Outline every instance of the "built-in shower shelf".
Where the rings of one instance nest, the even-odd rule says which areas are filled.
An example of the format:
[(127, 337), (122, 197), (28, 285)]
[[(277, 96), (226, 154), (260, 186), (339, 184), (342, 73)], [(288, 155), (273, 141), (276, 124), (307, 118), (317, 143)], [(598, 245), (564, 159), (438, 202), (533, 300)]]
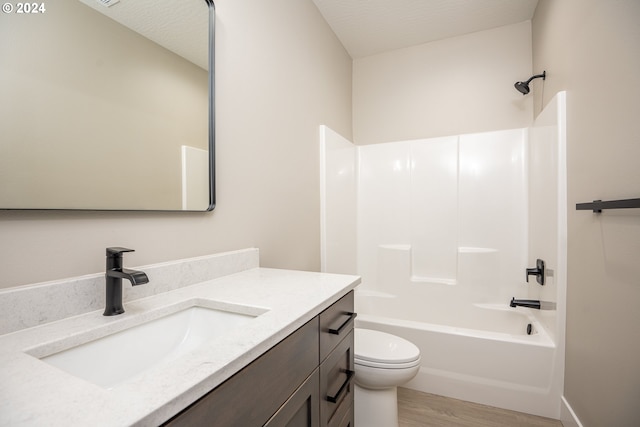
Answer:
[(452, 286), (457, 284), (457, 279), (444, 278), (428, 277), (411, 275), (410, 280), (413, 283), (429, 284), (446, 285)]
[(640, 197), (635, 199), (628, 199), (608, 201), (596, 200), (592, 202), (588, 203), (582, 203), (576, 204), (576, 210), (591, 210), (595, 213), (601, 213), (605, 209), (629, 209), (640, 208)]
[(390, 250), (403, 251), (410, 251), (411, 249), (411, 245), (409, 244), (381, 244), (377, 247)]
[(496, 253), (497, 249), (492, 248), (478, 247), (458, 247), (458, 253), (474, 253), (478, 254), (487, 253)]

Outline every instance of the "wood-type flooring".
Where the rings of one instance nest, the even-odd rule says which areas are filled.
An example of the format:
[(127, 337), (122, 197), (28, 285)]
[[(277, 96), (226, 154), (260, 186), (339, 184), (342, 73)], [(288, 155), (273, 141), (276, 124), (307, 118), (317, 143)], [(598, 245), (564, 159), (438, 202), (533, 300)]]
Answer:
[(399, 427), (562, 427), (562, 423), (558, 420), (483, 405), (421, 392), (405, 388), (398, 388)]

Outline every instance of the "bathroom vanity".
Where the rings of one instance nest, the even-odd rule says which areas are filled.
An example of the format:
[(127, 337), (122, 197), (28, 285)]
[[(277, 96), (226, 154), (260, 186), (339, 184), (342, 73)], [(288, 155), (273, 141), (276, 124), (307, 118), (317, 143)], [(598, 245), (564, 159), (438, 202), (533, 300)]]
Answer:
[(170, 427), (202, 425), (213, 426), (309, 426), (353, 427), (353, 387), (352, 382), (354, 370), (353, 291), (345, 296), (286, 338), (263, 355), (165, 424)]
[[(104, 295), (94, 294), (104, 288), (104, 274), (0, 291), (0, 317), (4, 335), (0, 335), (0, 425), (22, 426), (121, 425), (304, 426), (353, 426), (353, 290), (361, 279), (353, 276), (258, 268), (257, 250), (250, 250), (136, 268), (149, 276), (149, 284), (135, 287), (123, 286), (125, 313), (115, 316), (103, 316)], [(160, 322), (191, 312), (206, 312), (246, 316), (246, 320), (218, 330), (214, 335), (181, 352), (155, 360), (155, 341), (170, 336), (170, 329)], [(69, 367), (55, 365), (48, 359), (67, 354), (80, 358)], [(119, 378), (106, 374), (109, 385), (93, 378), (94, 372), (128, 372)], [(84, 349), (103, 342), (107, 350), (86, 354)], [(84, 307), (81, 314), (63, 311), (76, 305)], [(120, 336), (126, 339), (115, 346), (109, 343)], [(209, 321), (203, 332), (219, 326)]]

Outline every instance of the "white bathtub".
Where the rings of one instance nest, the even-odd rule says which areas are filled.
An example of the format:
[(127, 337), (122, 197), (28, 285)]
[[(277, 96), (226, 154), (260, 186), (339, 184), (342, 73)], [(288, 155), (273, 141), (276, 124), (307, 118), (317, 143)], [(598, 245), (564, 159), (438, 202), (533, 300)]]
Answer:
[[(531, 309), (511, 308), (506, 305), (477, 304), (458, 302), (442, 303), (443, 299), (431, 300), (403, 298), (395, 295), (365, 290), (357, 290), (355, 298), (357, 317), (355, 326), (391, 333), (409, 340), (420, 348), (422, 359), (419, 375), (405, 387), (421, 391), (523, 412), (559, 419), (561, 386), (556, 373), (556, 346), (542, 326), (529, 314)], [(531, 323), (532, 335), (527, 335), (527, 327)]]

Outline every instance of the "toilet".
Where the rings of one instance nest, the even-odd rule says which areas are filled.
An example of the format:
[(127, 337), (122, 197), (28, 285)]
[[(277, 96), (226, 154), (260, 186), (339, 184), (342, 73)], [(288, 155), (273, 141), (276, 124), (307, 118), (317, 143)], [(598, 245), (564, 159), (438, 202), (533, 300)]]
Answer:
[(397, 387), (411, 380), (418, 373), (420, 365), (420, 351), (416, 345), (404, 339), (394, 335), (374, 330), (355, 328), (354, 360), (355, 364), (355, 426), (360, 427), (398, 427), (397, 392)]

